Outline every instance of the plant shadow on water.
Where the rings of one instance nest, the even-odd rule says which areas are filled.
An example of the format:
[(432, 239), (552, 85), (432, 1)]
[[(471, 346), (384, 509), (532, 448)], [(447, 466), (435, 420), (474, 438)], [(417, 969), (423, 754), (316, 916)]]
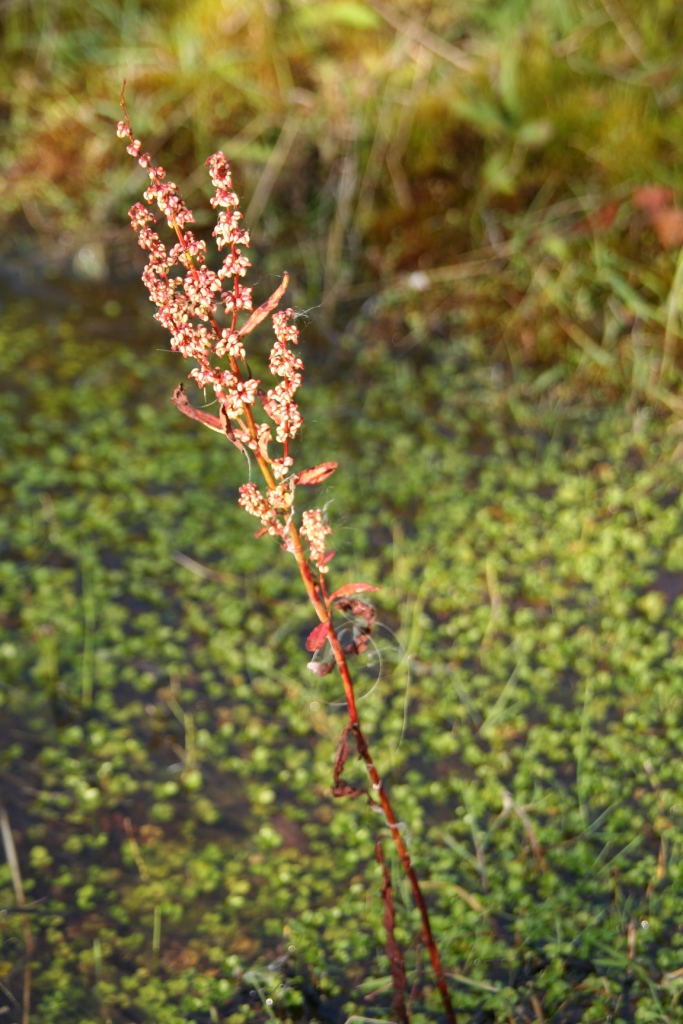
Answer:
[[(184, 370), (170, 353), (143, 350), (150, 333), (123, 316), (129, 300), (91, 307), (92, 292), (47, 325), (34, 303), (7, 303), (2, 322), (2, 442), (0, 771), (35, 936), (33, 1003), (40, 1022), (230, 1022), (387, 1017), (391, 996), (371, 814), (361, 801), (331, 801), (331, 768), (341, 720), (323, 680), (308, 681), (302, 642), (313, 622), (299, 602), (294, 571), (273, 554), (272, 569), (234, 500), (244, 469), (222, 445), (179, 418), (168, 399)], [(337, 532), (336, 576), (381, 583), (377, 613), (397, 638), (364, 710), (426, 886), (463, 1021), (674, 1021), (679, 1007), (683, 944), (680, 919), (682, 675), (680, 473), (674, 432), (648, 406), (589, 392), (575, 395), (562, 377), (540, 388), (538, 370), (492, 372), (490, 358), (466, 307), (441, 300), (441, 331), (411, 354), (381, 340), (399, 333), (406, 292), (386, 293), (354, 321), (328, 373), (305, 396), (314, 430), (301, 441), (313, 459), (338, 458), (342, 468), (324, 491)], [(24, 946), (10, 870), (0, 868), (1, 990), (9, 1020), (19, 1020)], [(407, 947), (416, 1022), (439, 1019), (409, 898), (392, 861), (401, 943)]]

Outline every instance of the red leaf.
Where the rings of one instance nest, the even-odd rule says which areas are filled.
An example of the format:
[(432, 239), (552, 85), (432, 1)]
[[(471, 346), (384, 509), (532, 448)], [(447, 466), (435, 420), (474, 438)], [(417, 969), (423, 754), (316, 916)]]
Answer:
[(351, 583), (342, 586), (331, 595), (329, 599), (330, 603), (340, 598), (342, 598), (354, 593), (378, 591), (382, 588), (364, 583)]
[(244, 451), (242, 444), (235, 438), (227, 415), (221, 406), (220, 417), (216, 417), (193, 407), (185, 394), (182, 382), (175, 390), (171, 400), (181, 413), (199, 422), (218, 433), (224, 433), (233, 444), (242, 452)]
[(306, 666), (309, 670), (319, 677), (323, 677), (330, 673), (333, 669), (335, 664), (334, 662), (321, 662), (311, 661)]
[(315, 627), (309, 635), (306, 641), (306, 649), (311, 652), (317, 651), (323, 647), (326, 641), (330, 626), (328, 622), (321, 622)]
[(247, 335), (271, 313), (275, 309), (288, 286), (288, 274), (285, 272), (281, 283), (269, 299), (255, 310), (238, 332), (240, 337)]
[(337, 462), (326, 462), (312, 468), (304, 470), (296, 476), (296, 483), (304, 485), (315, 485), (321, 483), (332, 475), (338, 466)]

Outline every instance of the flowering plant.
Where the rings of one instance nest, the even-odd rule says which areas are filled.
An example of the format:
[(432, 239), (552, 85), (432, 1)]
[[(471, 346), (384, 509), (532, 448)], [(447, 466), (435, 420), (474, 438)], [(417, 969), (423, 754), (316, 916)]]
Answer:
[[(231, 178), (230, 165), (221, 151), (206, 160), (214, 190), (211, 205), (219, 211), (213, 234), (218, 250), (227, 250), (217, 272), (207, 266), (207, 245), (187, 228), (195, 220), (176, 187), (134, 137), (122, 94), (123, 119), (117, 125), (118, 137), (128, 140), (127, 151), (148, 173), (150, 184), (144, 193), (145, 204), (138, 202), (128, 212), (140, 246), (149, 254), (142, 278), (157, 309), (154, 317), (170, 332), (172, 348), (196, 363), (189, 375), (201, 389), (212, 388), (218, 403), (218, 417), (191, 406), (181, 384), (172, 397), (180, 412), (223, 435), (242, 453), (252, 452), (264, 480), (262, 489), (250, 480), (239, 488), (239, 504), (262, 523), (256, 536), (268, 534), (278, 538), (283, 548), (295, 557), (309, 599), (320, 621), (305, 641), (309, 653), (330, 649), (332, 661), (311, 660), (309, 669), (322, 676), (338, 667), (344, 689), (349, 721), (342, 734), (334, 762), (333, 791), (334, 796), (365, 796), (384, 817), (421, 915), (423, 939), (430, 956), (448, 1024), (455, 1024), (455, 1016), (424, 898), (388, 794), (375, 765), (361, 727), (347, 658), (365, 649), (374, 623), (374, 609), (355, 595), (379, 589), (366, 583), (349, 583), (329, 594), (326, 578), (334, 552), (325, 549), (331, 531), (322, 508), (303, 510), (299, 526), (295, 519), (296, 487), (322, 483), (338, 468), (333, 461), (296, 472), (290, 446), (304, 422), (294, 397), (302, 382), (303, 361), (294, 353), (299, 339), (292, 309), (276, 310), (289, 284), (286, 272), (271, 298), (253, 310), (252, 289), (242, 283), (251, 264), (242, 249), (250, 245)], [(405, 1000), (406, 978), (402, 955), (393, 935), (394, 912), (389, 878), (378, 842), (377, 855), (383, 870), (387, 946), (394, 984), (394, 1006), (403, 1021), (409, 1020)], [(268, 364), (277, 383), (265, 391), (251, 375), (246, 358), (245, 338), (270, 316), (275, 337)], [(371, 784), (371, 794), (341, 780), (351, 734), (359, 758), (365, 762)], [(334, 624), (334, 612), (348, 613), (361, 623), (351, 643), (342, 644)], [(155, 204), (177, 240), (169, 249), (156, 231)]]

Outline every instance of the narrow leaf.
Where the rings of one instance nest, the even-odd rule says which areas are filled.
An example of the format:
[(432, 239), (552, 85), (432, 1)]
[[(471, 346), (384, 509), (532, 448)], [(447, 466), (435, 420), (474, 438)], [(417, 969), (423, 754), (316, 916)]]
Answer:
[(317, 651), (323, 647), (326, 641), (329, 632), (330, 626), (329, 622), (321, 622), (315, 627), (309, 635), (306, 641), (306, 649), (311, 652)]
[(382, 588), (365, 583), (349, 583), (339, 588), (330, 596), (329, 601), (330, 603), (340, 598), (346, 597), (351, 594), (355, 593), (375, 591), (378, 591)]
[(222, 434), (224, 433), (224, 428), (219, 418), (194, 408), (189, 401), (184, 391), (184, 386), (181, 382), (175, 390), (171, 400), (178, 410), (185, 415), (200, 422), (211, 429)]
[(219, 412), (219, 420), (228, 439), (237, 447), (240, 452), (244, 453), (244, 448), (241, 442), (236, 438), (227, 412), (225, 406), (221, 405)]
[(237, 334), (241, 337), (251, 333), (277, 306), (288, 286), (289, 278), (285, 271), (281, 284), (265, 303), (258, 307), (239, 330)]
[(350, 730), (349, 726), (344, 728), (341, 734), (337, 751), (334, 758), (333, 775), (334, 787), (338, 786), (343, 769), (348, 756), (348, 734)]
[(220, 418), (196, 409), (189, 401), (184, 391), (184, 387), (182, 383), (175, 390), (171, 400), (178, 410), (186, 416), (199, 422), (213, 431), (226, 435), (229, 439), (240, 451), (244, 451), (242, 444), (235, 438), (227, 416), (221, 406)]
[(304, 470), (297, 475), (296, 480), (296, 484), (309, 485), (314, 485), (319, 484), (330, 477), (338, 467), (338, 463), (334, 462), (325, 462), (315, 467)]

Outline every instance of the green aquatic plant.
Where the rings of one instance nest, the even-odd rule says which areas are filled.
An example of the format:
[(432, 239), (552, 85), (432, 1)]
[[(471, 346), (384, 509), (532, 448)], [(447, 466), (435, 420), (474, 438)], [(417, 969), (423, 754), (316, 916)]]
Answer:
[[(333, 474), (338, 465), (330, 461), (295, 472), (290, 446), (304, 423), (295, 396), (302, 382), (303, 361), (293, 351), (299, 339), (293, 310), (276, 311), (289, 283), (287, 273), (268, 300), (254, 310), (251, 288), (241, 283), (251, 265), (243, 250), (250, 241), (233, 187), (230, 165), (221, 151), (206, 160), (214, 189), (211, 205), (219, 210), (213, 234), (218, 250), (228, 250), (217, 272), (207, 266), (207, 245), (187, 228), (195, 219), (176, 186), (134, 137), (122, 94), (123, 119), (116, 126), (119, 137), (128, 141), (127, 151), (147, 172), (151, 183), (144, 193), (145, 204), (136, 202), (129, 214), (140, 245), (149, 254), (142, 278), (157, 309), (154, 317), (170, 332), (172, 349), (196, 363), (189, 375), (201, 389), (212, 388), (219, 407), (219, 417), (192, 407), (181, 384), (172, 397), (178, 411), (226, 437), (249, 461), (256, 460), (263, 482), (260, 487), (250, 479), (239, 487), (239, 504), (262, 523), (257, 536), (269, 535), (278, 538), (284, 551), (294, 556), (306, 593), (319, 621), (307, 637), (306, 648), (313, 656), (307, 667), (318, 676), (328, 675), (336, 666), (342, 679), (348, 716), (333, 763), (333, 796), (364, 797), (385, 820), (420, 914), (423, 937), (449, 1024), (456, 1020), (438, 947), (434, 938), (426, 902), (387, 789), (376, 766), (360, 721), (348, 657), (366, 650), (374, 624), (374, 608), (356, 595), (380, 589), (364, 582), (345, 584), (330, 593), (326, 577), (335, 552), (326, 550), (331, 531), (324, 508), (304, 509), (297, 524), (296, 488), (320, 484)], [(402, 1021), (407, 1021), (405, 967), (394, 933), (394, 912), (389, 877), (384, 868), (383, 898), (386, 908), (387, 949), (394, 982), (394, 1008)], [(269, 316), (276, 336), (269, 355), (269, 371), (280, 381), (265, 392), (250, 371), (244, 341)], [(359, 759), (365, 762), (371, 789), (361, 790), (342, 779), (351, 736)], [(178, 241), (169, 249), (152, 226), (158, 221), (150, 208), (155, 204)], [(354, 624), (348, 641), (339, 630), (339, 616)], [(381, 842), (376, 853), (382, 866)]]

